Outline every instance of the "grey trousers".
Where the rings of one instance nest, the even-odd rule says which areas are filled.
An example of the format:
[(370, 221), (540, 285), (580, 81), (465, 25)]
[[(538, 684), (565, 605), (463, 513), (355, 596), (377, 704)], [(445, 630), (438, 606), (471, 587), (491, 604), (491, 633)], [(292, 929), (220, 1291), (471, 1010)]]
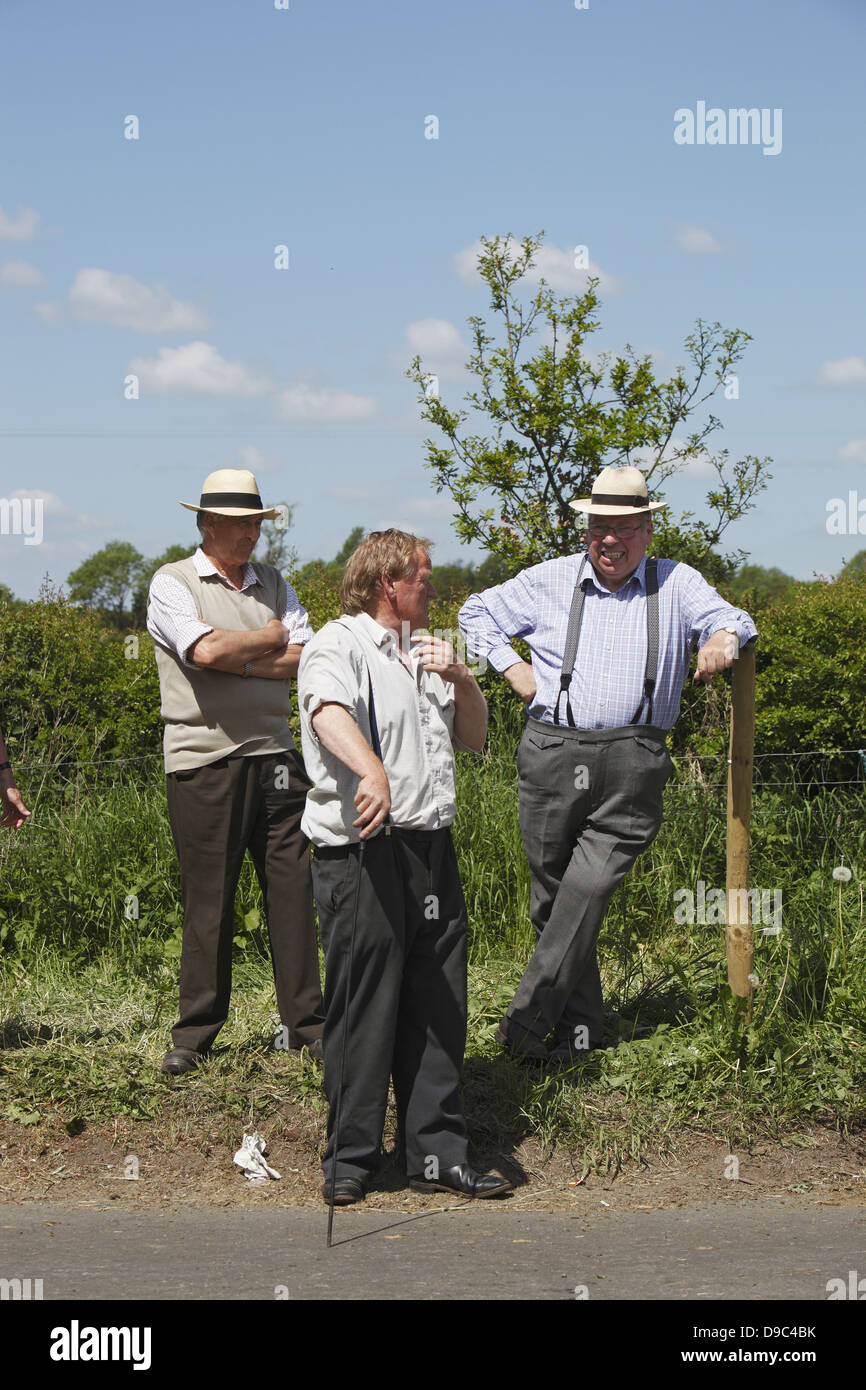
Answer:
[(662, 821), (662, 791), (673, 769), (662, 730), (647, 726), (585, 731), (529, 719), (518, 752), (520, 825), (531, 873), (530, 916), (539, 940), (506, 1014), (505, 1029), (512, 1021), (543, 1040), (552, 1030), (559, 1041), (574, 1036), (576, 1028), (586, 1028), (589, 1047), (602, 1042), (604, 1017), (596, 943), (610, 897), (638, 856), (655, 839)]
[[(350, 987), (349, 1027), (340, 1130), (340, 1149), (336, 1157), (337, 1177), (368, 1179), (378, 1164), (388, 1098), (389, 1079), (393, 1076), (399, 1126), (409, 1176), (436, 1175), (431, 1159), (443, 1170), (467, 1161), (467, 1139), (458, 1087), (466, 1041), (467, 915), (450, 830), (404, 831), (394, 828), (389, 836), (381, 832), (365, 843)], [(322, 1167), (329, 1179), (334, 1153), (334, 1128), (345, 1017), (346, 983), (352, 919), (359, 876), (359, 845), (314, 850), (313, 884), (326, 963), (324, 1048), (324, 1085), (329, 1104), (328, 1143)]]

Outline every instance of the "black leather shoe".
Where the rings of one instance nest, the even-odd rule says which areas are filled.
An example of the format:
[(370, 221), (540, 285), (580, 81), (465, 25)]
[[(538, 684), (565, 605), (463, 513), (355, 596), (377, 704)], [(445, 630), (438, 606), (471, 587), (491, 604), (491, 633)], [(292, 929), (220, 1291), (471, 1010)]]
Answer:
[(409, 1187), (417, 1191), (436, 1191), (451, 1192), (468, 1197), (481, 1199), (501, 1196), (513, 1190), (513, 1184), (498, 1174), (479, 1174), (466, 1164), (461, 1164), (440, 1172), (438, 1178), (427, 1179), (422, 1176), (409, 1177)]
[(535, 1061), (548, 1061), (548, 1049), (541, 1039), (519, 1024), (504, 1019), (495, 1032), (495, 1040), (499, 1043), (517, 1059)]
[[(356, 1178), (347, 1177), (341, 1179), (337, 1179), (334, 1188), (334, 1206), (350, 1205), (364, 1200), (366, 1194), (364, 1184), (361, 1180)], [(331, 1183), (327, 1179), (321, 1188), (321, 1194), (326, 1203), (330, 1203), (331, 1197)]]
[(593, 1052), (602, 1048), (601, 1044), (590, 1044), (586, 1047), (582, 1048), (575, 1046), (570, 1036), (558, 1041), (551, 1050), (549, 1057), (550, 1062), (571, 1065), (576, 1064), (584, 1060)]
[(321, 1038), (316, 1038), (309, 1044), (307, 1049), (310, 1055), (317, 1064), (321, 1066), (324, 1062), (323, 1048)]
[(178, 1047), (170, 1050), (166, 1055), (161, 1063), (160, 1070), (164, 1073), (177, 1076), (195, 1069), (206, 1058), (204, 1054), (188, 1048)]

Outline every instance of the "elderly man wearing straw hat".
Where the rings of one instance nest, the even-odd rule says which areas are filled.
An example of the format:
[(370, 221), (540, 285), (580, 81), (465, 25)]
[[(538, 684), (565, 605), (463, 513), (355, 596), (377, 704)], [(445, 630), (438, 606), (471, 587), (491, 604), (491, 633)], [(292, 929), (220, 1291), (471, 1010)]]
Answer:
[(296, 594), (274, 567), (249, 561), (264, 520), (280, 514), (263, 506), (254, 476), (246, 470), (219, 470), (206, 477), (199, 504), (180, 503), (196, 513), (202, 543), (191, 557), (162, 567), (152, 578), (147, 615), (160, 677), (168, 809), (181, 870), (183, 921), (179, 1020), (161, 1070), (175, 1076), (191, 1070), (207, 1054), (227, 1017), (230, 994), (235, 892), (245, 852), (250, 852), (263, 893), (279, 1011), (289, 1048), (307, 1046), (320, 1061), (323, 1018), (307, 839), (299, 828), (310, 783), (289, 731), (290, 679), (296, 675), (302, 646), (314, 635)]
[[(539, 940), (496, 1036), (516, 1056), (567, 1061), (604, 1041), (604, 1011), (595, 946), (609, 899), (637, 857), (655, 838), (662, 822), (662, 793), (672, 768), (664, 737), (675, 721), (693, 647), (699, 647), (696, 679), (708, 683), (714, 674), (732, 665), (740, 646), (757, 634), (749, 615), (727, 604), (696, 570), (684, 564), (645, 556), (653, 531), (651, 512), (667, 504), (649, 501), (645, 479), (636, 467), (603, 468), (589, 497), (570, 504), (589, 515), (587, 553), (559, 557), (524, 570), (512, 580), (469, 598), (458, 616), (470, 650), (486, 657), (527, 705), (528, 718), (518, 753), (520, 825), (531, 873), (530, 915)], [(509, 642), (515, 636), (528, 642), (533, 662), (523, 662)]]

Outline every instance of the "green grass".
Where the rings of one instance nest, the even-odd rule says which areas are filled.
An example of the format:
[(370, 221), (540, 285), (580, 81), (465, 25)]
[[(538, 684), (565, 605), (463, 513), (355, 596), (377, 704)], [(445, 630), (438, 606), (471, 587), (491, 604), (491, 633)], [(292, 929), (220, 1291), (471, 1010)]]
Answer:
[[(759, 980), (751, 1019), (727, 989), (723, 926), (677, 923), (674, 894), (697, 883), (725, 886), (724, 802), (692, 781), (675, 782), (668, 790), (665, 826), (610, 904), (599, 947), (608, 1013), (608, 1046), (569, 1071), (537, 1071), (503, 1057), (492, 1037), (532, 948), (527, 873), (518, 827), (513, 749), (502, 739), (498, 751), (460, 761), (456, 843), (470, 916), (469, 1038), (463, 1083), (472, 1139), (486, 1151), (504, 1151), (529, 1137), (570, 1150), (576, 1169), (617, 1166), (651, 1147), (673, 1145), (686, 1128), (742, 1144), (758, 1133), (782, 1136), (814, 1121), (844, 1129), (861, 1126), (866, 1110), (866, 927), (861, 879), (866, 841), (861, 799), (829, 788), (805, 798), (795, 790), (764, 790), (755, 796), (752, 829), (752, 883), (783, 894), (781, 935), (756, 934), (755, 972)], [(24, 832), (0, 839), (0, 1116), (28, 1127), (53, 1119), (72, 1127), (124, 1117), (193, 1125), (204, 1118), (236, 1139), (237, 1123), (257, 1126), (299, 1103), (320, 1121), (325, 1113), (318, 1072), (307, 1059), (273, 1050), (276, 1016), (255, 874), (247, 862), (238, 894), (233, 1010), (212, 1063), (184, 1083), (185, 1107), (179, 1112), (176, 1088), (156, 1071), (175, 1019), (180, 925), (177, 870), (161, 782), (155, 779), (100, 788), (43, 789), (37, 815)], [(831, 869), (842, 862), (854, 871), (850, 883), (835, 883)]]

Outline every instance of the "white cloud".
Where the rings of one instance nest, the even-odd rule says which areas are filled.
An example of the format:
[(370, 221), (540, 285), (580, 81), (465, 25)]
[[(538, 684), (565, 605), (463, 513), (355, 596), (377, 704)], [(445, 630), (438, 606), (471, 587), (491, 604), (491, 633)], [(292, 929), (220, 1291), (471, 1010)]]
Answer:
[(724, 248), (709, 231), (695, 224), (674, 224), (675, 241), (677, 248), (688, 253), (701, 254), (723, 254)]
[(43, 516), (52, 522), (51, 530), (54, 535), (62, 536), (70, 533), (93, 528), (104, 528), (114, 525), (113, 521), (100, 519), (84, 513), (77, 513), (56, 494), (40, 488), (20, 488), (8, 493), (9, 498), (34, 499), (41, 499)]
[(10, 287), (25, 287), (40, 286), (46, 283), (46, 277), (37, 267), (26, 261), (14, 261), (6, 261), (0, 269), (0, 284)]
[(134, 358), (126, 369), (139, 377), (141, 388), (155, 393), (218, 396), (252, 397), (264, 394), (272, 389), (272, 383), (266, 379), (256, 377), (243, 363), (226, 361), (209, 343), (196, 341), (177, 348), (161, 347), (156, 359)]
[(20, 208), (17, 219), (13, 218), (6, 214), (2, 206), (0, 206), (0, 240), (29, 241), (35, 237), (40, 220), (40, 215), (34, 210), (30, 208)]
[(77, 317), (90, 321), (149, 332), (181, 332), (200, 331), (209, 327), (209, 319), (193, 305), (174, 299), (163, 286), (152, 289), (129, 276), (98, 268), (86, 268), (79, 271), (69, 291), (69, 307)]
[(366, 480), (362, 486), (350, 485), (334, 485), (327, 488), (327, 495), (335, 499), (343, 501), (369, 501), (391, 495), (393, 488), (392, 483), (372, 480)]
[(276, 400), (280, 418), (293, 421), (352, 420), (367, 419), (375, 413), (376, 401), (370, 397), (335, 391), (325, 388), (316, 388), (303, 384), (295, 384), (277, 393)]
[[(560, 248), (550, 245), (542, 245), (536, 253), (533, 265), (523, 278), (525, 284), (537, 285), (542, 277), (552, 289), (584, 291), (590, 276), (597, 277), (599, 281), (599, 290), (604, 293), (614, 293), (617, 288), (617, 281), (601, 269), (598, 264), (588, 257), (588, 265), (585, 269), (575, 264), (582, 247)], [(461, 250), (455, 256), (456, 269), (461, 278), (470, 284), (482, 282), (477, 270), (477, 258), (484, 248), (478, 238), (472, 245)], [(509, 253), (513, 256), (521, 250), (519, 241), (509, 237), (507, 245)]]
[(840, 448), (837, 452), (837, 457), (843, 461), (866, 463), (866, 440), (852, 440)]
[(408, 514), (413, 516), (438, 518), (438, 517), (452, 517), (456, 508), (452, 499), (445, 497), (434, 497), (413, 498), (403, 502)]
[(405, 353), (410, 359), (417, 355), (421, 356), (423, 369), (450, 380), (461, 374), (472, 350), (463, 340), (457, 327), (448, 320), (431, 318), (411, 322), (407, 327), (405, 338)]
[[(698, 454), (681, 466), (676, 476), (697, 479), (718, 478), (718, 474), (711, 461), (708, 451), (700, 450)], [(631, 464), (645, 473), (657, 458), (657, 452), (650, 447), (642, 447), (631, 451)], [(663, 462), (668, 463), (674, 461), (678, 452), (687, 447), (687, 441), (683, 438), (672, 437), (663, 455)]]
[(60, 322), (63, 317), (63, 305), (58, 301), (37, 302), (33, 307), (34, 312), (47, 324), (51, 325)]
[(275, 456), (265, 454), (256, 446), (248, 444), (241, 447), (236, 453), (224, 466), (228, 467), (245, 469), (255, 474), (273, 472), (277, 471), (282, 465), (281, 461)]
[(43, 504), (43, 514), (55, 517), (72, 517), (74, 513), (57, 495), (39, 488), (20, 488), (8, 493), (10, 498), (26, 498), (41, 499)]
[(700, 479), (717, 478), (718, 474), (712, 463), (708, 454), (702, 451), (696, 457), (689, 459), (678, 476)]
[(818, 379), (821, 385), (834, 386), (861, 385), (866, 383), (866, 361), (863, 357), (852, 355), (841, 359), (826, 361), (821, 366)]

